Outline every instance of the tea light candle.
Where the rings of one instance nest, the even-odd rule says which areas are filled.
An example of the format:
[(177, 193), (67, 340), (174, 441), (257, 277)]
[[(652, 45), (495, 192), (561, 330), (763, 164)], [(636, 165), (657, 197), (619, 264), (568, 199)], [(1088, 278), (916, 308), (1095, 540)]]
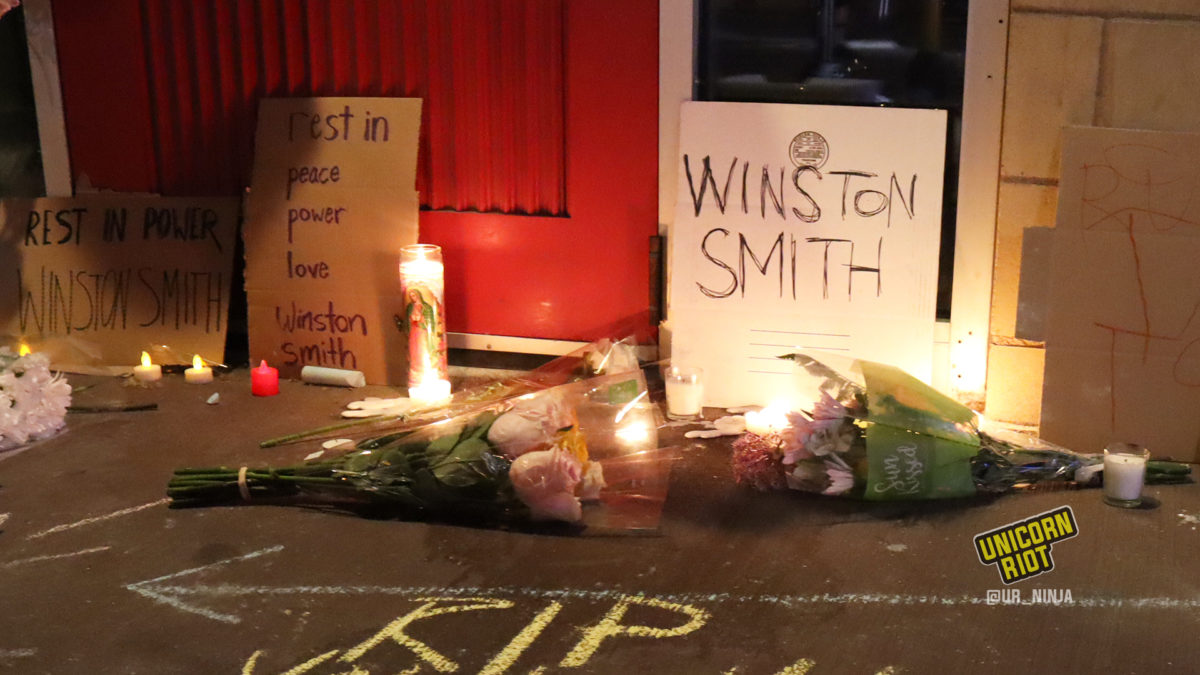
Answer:
[(194, 355), (192, 367), (185, 370), (185, 379), (187, 383), (194, 384), (200, 384), (211, 383), (213, 380), (213, 373), (212, 368), (205, 366), (203, 361), (199, 355)]
[(789, 408), (785, 403), (774, 402), (760, 411), (746, 411), (745, 416), (746, 430), (765, 438), (772, 434), (778, 434), (788, 427), (789, 423), (786, 414)]
[(140, 381), (145, 382), (152, 382), (159, 381), (162, 377), (162, 369), (161, 365), (151, 363), (151, 359), (148, 353), (144, 351), (141, 354), (141, 364), (134, 367), (133, 372), (135, 378)]
[(449, 380), (430, 378), (415, 386), (410, 386), (408, 390), (409, 398), (418, 404), (424, 406), (434, 406), (441, 405), (449, 401), (451, 397), (451, 384)]
[(265, 360), (261, 360), (260, 366), (251, 370), (251, 383), (252, 395), (257, 396), (273, 396), (279, 394), (279, 376), (278, 369), (268, 366)]

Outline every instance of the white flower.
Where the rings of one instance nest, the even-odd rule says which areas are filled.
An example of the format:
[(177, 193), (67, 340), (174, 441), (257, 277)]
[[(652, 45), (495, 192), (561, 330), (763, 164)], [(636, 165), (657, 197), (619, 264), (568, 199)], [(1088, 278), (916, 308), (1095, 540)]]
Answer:
[(554, 439), (558, 430), (572, 425), (574, 421), (569, 407), (565, 405), (559, 396), (541, 394), (533, 398), (519, 401), (512, 408), (495, 420), (488, 432), (488, 440), (499, 448), (510, 458), (515, 458), (533, 450), (542, 449), (548, 446)]
[(826, 482), (826, 474), (822, 464), (815, 462), (802, 462), (795, 464), (785, 475), (788, 488), (805, 491), (812, 491), (822, 488)]
[(822, 456), (844, 453), (849, 450), (853, 441), (853, 429), (841, 418), (831, 419), (814, 420), (805, 446), (813, 455)]
[(64, 378), (50, 372), (48, 360), (43, 354), (31, 354), (16, 358), (6, 349), (0, 349), (0, 449), (11, 448), (52, 435), (64, 425), (66, 411), (71, 399), (71, 388)]
[(583, 476), (579, 491), (579, 496), (581, 500), (590, 501), (598, 499), (600, 493), (603, 488), (607, 487), (603, 474), (602, 465), (598, 462), (593, 461), (588, 464), (588, 467)]

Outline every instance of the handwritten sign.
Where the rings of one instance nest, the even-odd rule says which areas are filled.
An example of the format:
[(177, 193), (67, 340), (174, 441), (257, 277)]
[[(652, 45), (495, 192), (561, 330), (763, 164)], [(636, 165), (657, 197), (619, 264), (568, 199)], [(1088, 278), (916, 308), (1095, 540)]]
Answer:
[(414, 189), (421, 100), (413, 99), (361, 98), (321, 98), (313, 99), (266, 99), (261, 101), (256, 138), (256, 154), (244, 233), (251, 360), (265, 359), (279, 367), (282, 376), (296, 378), (305, 365), (361, 370), (371, 384), (402, 383), (406, 371), (405, 342), (393, 316), (404, 306), (399, 294), (398, 259), (400, 246), (416, 242), (419, 201)]
[(1072, 127), (1064, 133), (1063, 158), (1049, 300), (1041, 436), (1082, 452), (1098, 452), (1111, 440), (1147, 444), (1155, 455), (1195, 461), (1200, 458), (1200, 306), (1200, 205), (1194, 198), (1195, 187), (1200, 181), (1200, 134), (1172, 133)]
[(200, 198), (166, 198), (103, 193), (69, 198), (0, 201), (0, 332), (28, 341), (49, 354), (58, 367), (132, 364), (151, 345), (168, 345), (174, 353), (223, 361), (238, 211), (238, 199)]
[(689, 102), (682, 109), (677, 211), (671, 246), (670, 321), (673, 359), (706, 367), (706, 405), (766, 404), (788, 392), (790, 369), (775, 357), (798, 348), (836, 351), (897, 365), (928, 381), (931, 371), (941, 213), (946, 115), (944, 111), (763, 104)]

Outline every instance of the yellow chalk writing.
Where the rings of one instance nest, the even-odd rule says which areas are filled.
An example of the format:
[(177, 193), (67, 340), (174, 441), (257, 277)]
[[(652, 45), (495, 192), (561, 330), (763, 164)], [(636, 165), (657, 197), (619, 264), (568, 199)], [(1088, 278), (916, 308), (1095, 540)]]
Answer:
[(499, 675), (507, 670), (533, 642), (562, 609), (562, 605), (557, 602), (552, 602), (544, 609), (527, 625), (480, 671), (479, 675)]
[[(596, 625), (586, 629), (581, 639), (560, 663), (560, 667), (576, 667), (584, 665), (606, 639), (620, 635), (639, 637), (663, 638), (685, 635), (698, 629), (705, 624), (710, 616), (708, 611), (687, 605), (639, 596), (625, 595), (617, 602)], [(659, 608), (689, 616), (688, 622), (673, 628), (663, 628), (639, 625), (622, 625), (621, 621), (631, 606), (635, 604)]]
[[(478, 610), (511, 608), (514, 603), (509, 600), (485, 598), (464, 598), (446, 597), (444, 598), (421, 598), (422, 605), (405, 615), (391, 622), (375, 635), (345, 653), (340, 660), (347, 663), (352, 662), (372, 648), (389, 639), (413, 652), (416, 656), (440, 673), (457, 672), (459, 664), (420, 641), (408, 635), (404, 631), (409, 625), (418, 620), (448, 614)], [(440, 603), (452, 603), (444, 605)]]
[[(318, 665), (328, 660), (338, 653), (339, 650), (332, 650), (306, 661), (290, 669), (281, 675), (301, 675), (310, 671)], [(253, 675), (258, 660), (265, 650), (257, 650), (250, 657), (243, 667), (241, 675)]]
[(252, 675), (258, 659), (263, 652), (263, 650), (256, 650), (247, 661), (243, 667), (241, 675)]
[(806, 675), (815, 665), (814, 660), (803, 658), (780, 671), (777, 675)]

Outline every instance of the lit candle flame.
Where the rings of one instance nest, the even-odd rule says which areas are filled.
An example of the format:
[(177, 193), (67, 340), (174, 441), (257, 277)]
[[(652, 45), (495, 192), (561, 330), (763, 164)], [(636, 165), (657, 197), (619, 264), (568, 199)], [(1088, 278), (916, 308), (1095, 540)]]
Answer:
[(22, 357), (26, 356), (32, 353), (31, 349), (26, 343), (21, 343), (18, 350), (18, 356)]
[(193, 368), (199, 369), (204, 367), (204, 362), (197, 353), (193, 358)]
[(774, 401), (765, 408), (759, 411), (748, 411), (745, 415), (747, 429), (761, 436), (781, 432), (789, 426), (787, 413), (791, 408), (790, 403), (783, 401)]
[(148, 367), (152, 365), (151, 359), (149, 354), (145, 350), (141, 354), (141, 367)]

